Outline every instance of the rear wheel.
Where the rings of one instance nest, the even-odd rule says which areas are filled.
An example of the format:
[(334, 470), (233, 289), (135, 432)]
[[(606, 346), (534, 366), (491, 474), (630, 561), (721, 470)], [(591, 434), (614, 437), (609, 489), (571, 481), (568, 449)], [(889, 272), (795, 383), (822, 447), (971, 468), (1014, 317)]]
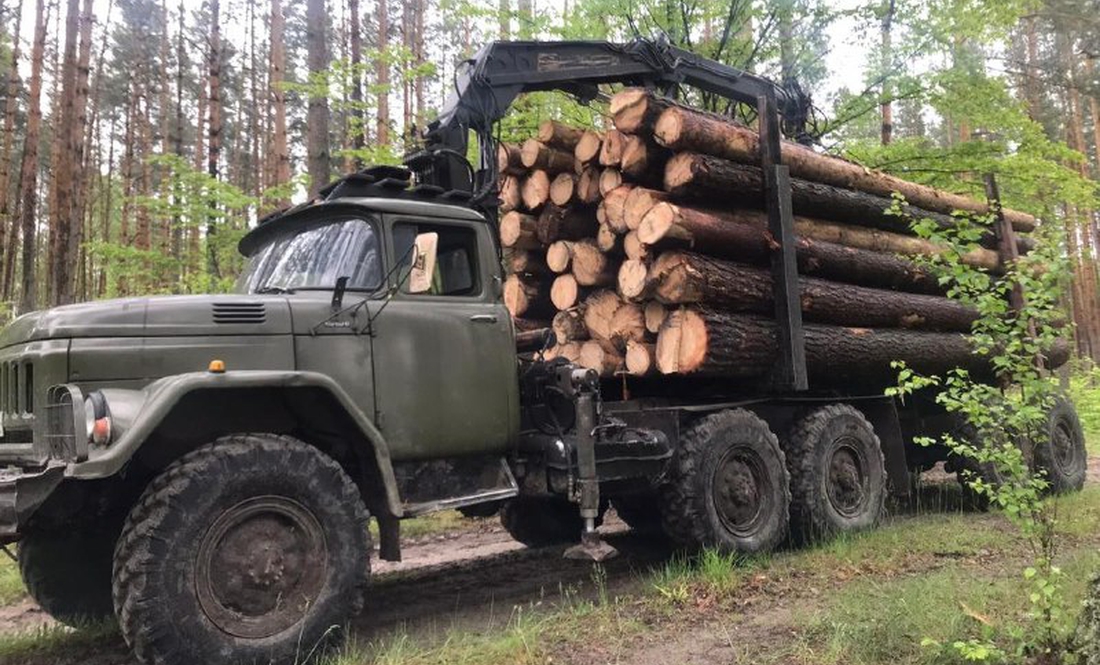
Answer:
[(153, 480), (128, 518), (114, 556), (114, 604), (123, 636), (142, 662), (170, 665), (197, 663), (293, 663), (320, 652), (339, 635), (348, 618), (360, 609), (369, 571), (368, 517), (356, 486), (335, 461), (302, 441), (282, 436), (258, 434), (228, 437), (186, 455)]
[(840, 533), (857, 531), (873, 527), (881, 517), (886, 496), (886, 475), (884, 458), (879, 439), (862, 413), (849, 405), (833, 404), (816, 410), (797, 422), (791, 431), (785, 450), (791, 478), (791, 533), (803, 543)]
[(680, 439), (670, 482), (662, 488), (661, 511), (665, 532), (684, 547), (711, 547), (730, 552), (757, 553), (771, 550), (783, 541), (788, 530), (789, 480), (784, 455), (775, 436), (764, 421), (749, 411), (739, 409), (718, 412), (699, 419)]
[(578, 506), (564, 499), (555, 497), (518, 497), (506, 502), (501, 508), (500, 513), (501, 523), (513, 539), (530, 547), (540, 547), (568, 543), (575, 543), (580, 540), (584, 526)]
[(41, 608), (55, 619), (67, 625), (78, 627), (114, 617), (111, 593), (111, 577), (112, 559), (117, 533), (116, 529), (109, 532), (32, 532), (25, 535), (18, 545), (19, 570), (28, 593)]
[(1077, 491), (1083, 488), (1087, 472), (1087, 454), (1082, 426), (1072, 402), (1063, 398), (1059, 398), (1048, 414), (1045, 436), (1034, 449), (1035, 470), (1044, 473), (1051, 493), (1063, 493)]

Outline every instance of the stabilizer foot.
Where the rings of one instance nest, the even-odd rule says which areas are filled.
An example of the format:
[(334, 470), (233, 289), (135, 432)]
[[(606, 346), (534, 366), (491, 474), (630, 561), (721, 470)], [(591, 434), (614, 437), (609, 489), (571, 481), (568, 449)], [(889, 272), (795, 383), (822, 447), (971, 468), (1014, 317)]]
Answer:
[(568, 548), (564, 554), (565, 558), (573, 560), (584, 560), (596, 562), (602, 562), (615, 557), (619, 554), (618, 550), (602, 539), (597, 531), (589, 531), (582, 535), (581, 543)]

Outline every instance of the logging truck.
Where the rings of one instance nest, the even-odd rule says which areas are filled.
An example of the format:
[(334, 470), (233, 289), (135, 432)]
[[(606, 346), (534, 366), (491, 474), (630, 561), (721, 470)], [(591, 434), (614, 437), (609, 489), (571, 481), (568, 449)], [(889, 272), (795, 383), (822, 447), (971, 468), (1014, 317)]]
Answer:
[[(400, 520), (440, 510), (499, 504), (507, 532), (530, 547), (568, 543), (567, 556), (598, 559), (614, 554), (596, 530), (609, 506), (632, 528), (662, 531), (681, 545), (750, 553), (874, 526), (889, 495), (909, 492), (909, 475), (948, 458), (946, 450), (909, 445), (914, 437), (962, 428), (925, 395), (900, 404), (882, 395), (896, 358), (930, 370), (971, 362), (962, 332), (974, 318), (899, 254), (932, 251), (882, 213), (893, 190), (938, 219), (976, 203), (822, 157), (799, 142), (808, 105), (799, 92), (658, 42), (492, 43), (466, 64), (453, 96), (404, 167), (371, 167), (331, 183), (315, 199), (265, 218), (239, 242), (246, 265), (235, 294), (130, 298), (67, 306), (23, 315), (0, 333), (0, 544), (13, 544), (28, 592), (50, 615), (67, 624), (113, 616), (140, 661), (157, 664), (296, 662), (332, 640), (363, 603), (374, 547), (367, 521), (376, 520), (379, 558), (400, 560)], [(612, 100), (616, 129), (572, 128), (549, 122), (529, 146), (499, 146), (492, 136), (496, 123), (518, 93), (558, 88), (590, 102), (609, 83), (632, 86)], [(1086, 468), (1082, 432), (1071, 405), (1063, 401), (1049, 415), (1050, 434), (1033, 457), (1058, 490), (1080, 488)], [(671, 102), (666, 96), (681, 84), (760, 110), (760, 133)], [(1002, 251), (1026, 250), (1027, 215), (1004, 212), (1006, 233), (973, 258), (996, 267)], [(476, 133), (480, 157), (475, 168), (467, 160), (469, 133)], [(858, 228), (836, 221), (856, 216), (870, 225)]]

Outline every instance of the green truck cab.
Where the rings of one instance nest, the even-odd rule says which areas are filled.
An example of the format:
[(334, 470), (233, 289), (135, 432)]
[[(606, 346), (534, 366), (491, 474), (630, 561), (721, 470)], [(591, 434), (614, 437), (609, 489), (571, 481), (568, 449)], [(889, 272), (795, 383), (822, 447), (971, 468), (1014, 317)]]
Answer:
[[(599, 559), (612, 553), (595, 530), (609, 504), (633, 528), (663, 531), (681, 545), (754, 553), (772, 549), (790, 537), (807, 538), (872, 527), (880, 519), (887, 494), (908, 492), (908, 473), (941, 461), (945, 452), (908, 446), (913, 435), (946, 430), (951, 419), (916, 400), (905, 407), (864, 386), (846, 395), (762, 393), (731, 383), (698, 385), (657, 378), (628, 389), (560, 359), (544, 360), (550, 331), (517, 333), (502, 300), (501, 264), (492, 224), (478, 211), (446, 196), (381, 183), (359, 197), (334, 192), (262, 222), (239, 243), (248, 261), (234, 295), (129, 298), (67, 306), (21, 316), (0, 334), (0, 544), (17, 543), (21, 573), (33, 598), (63, 623), (116, 616), (123, 636), (143, 663), (290, 662), (332, 639), (364, 602), (373, 548), (367, 521), (377, 519), (380, 558), (400, 559), (400, 519), (447, 508), (501, 504), (501, 520), (514, 538), (532, 546), (580, 542), (566, 554)], [(1073, 408), (1064, 403), (1051, 414), (1053, 465), (1048, 470), (1060, 490), (1081, 487), (1085, 468), (1083, 437)]]

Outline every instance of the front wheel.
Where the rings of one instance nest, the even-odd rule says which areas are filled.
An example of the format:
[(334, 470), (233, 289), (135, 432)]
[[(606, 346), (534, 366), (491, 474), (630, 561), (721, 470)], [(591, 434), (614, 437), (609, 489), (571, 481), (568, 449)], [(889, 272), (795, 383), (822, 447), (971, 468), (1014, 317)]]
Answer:
[(142, 662), (163, 665), (202, 663), (294, 663), (320, 652), (339, 634), (348, 618), (360, 609), (369, 572), (368, 516), (356, 486), (335, 461), (309, 445), (286, 436), (255, 434), (228, 437), (187, 454), (154, 479), (128, 517), (114, 555), (113, 597), (122, 635)]
[(788, 512), (790, 501), (789, 478), (784, 455), (775, 436), (764, 421), (749, 411), (738, 409), (718, 412), (701, 418), (681, 437), (670, 482), (662, 488), (661, 501), (662, 521), (667, 534), (685, 547), (712, 547), (729, 552), (756, 553), (769, 551), (781, 543), (787, 535), (789, 519)]
[(1082, 426), (1072, 402), (1064, 398), (1058, 398), (1048, 414), (1044, 435), (1034, 449), (1034, 464), (1037, 471), (1043, 473), (1049, 485), (1049, 491), (1056, 494), (1078, 491), (1083, 488), (1087, 473), (1087, 454)]
[(18, 544), (18, 560), (20, 573), (28, 593), (41, 608), (56, 620), (70, 626), (78, 627), (112, 618), (111, 579), (112, 557), (118, 528), (104, 531), (30, 532)]

